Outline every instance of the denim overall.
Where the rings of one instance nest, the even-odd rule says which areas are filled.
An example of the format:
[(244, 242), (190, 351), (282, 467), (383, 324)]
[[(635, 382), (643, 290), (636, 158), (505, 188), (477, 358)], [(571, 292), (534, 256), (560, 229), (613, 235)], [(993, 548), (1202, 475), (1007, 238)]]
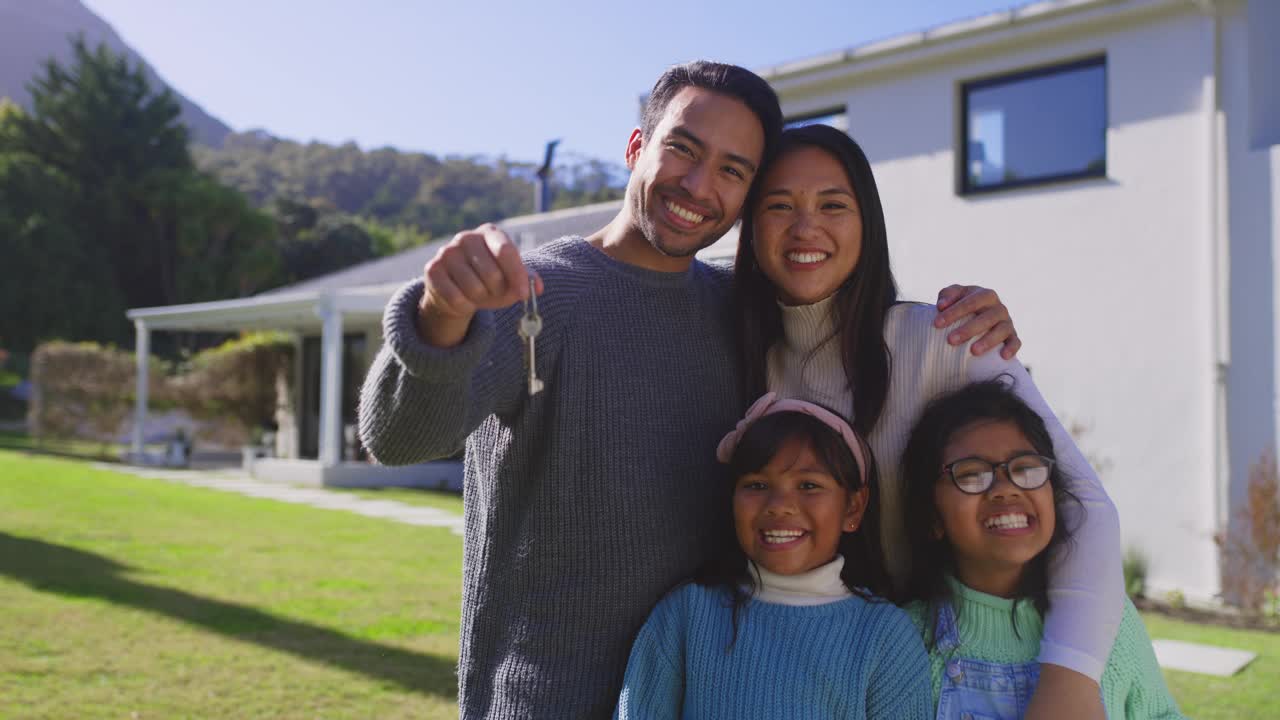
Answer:
[[(937, 720), (1017, 720), (1023, 717), (1038, 682), (1039, 663), (1035, 661), (1020, 663), (999, 663), (951, 656), (944, 667), (939, 702), (936, 716)], [(934, 635), (937, 649), (945, 654), (952, 654), (960, 645), (955, 610), (948, 602), (939, 610)]]

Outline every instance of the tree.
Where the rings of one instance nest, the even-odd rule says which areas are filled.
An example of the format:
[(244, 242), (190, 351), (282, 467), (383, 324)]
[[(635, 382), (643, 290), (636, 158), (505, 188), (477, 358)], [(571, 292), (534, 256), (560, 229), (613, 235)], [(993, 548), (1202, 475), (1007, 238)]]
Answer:
[[(83, 242), (78, 225), (67, 211), (67, 200), (75, 189), (62, 173), (27, 155), (0, 152), (0, 238), (3, 242), (3, 260), (0, 264), (0, 344), (13, 349), (30, 350), (42, 339), (61, 336), (104, 341), (116, 338), (127, 332), (124, 303), (110, 274), (101, 271), (110, 266), (108, 254), (101, 246)], [(0, 106), (0, 144), (11, 136), (21, 111), (15, 105)]]
[(172, 232), (176, 259), (172, 266), (173, 276), (166, 279), (166, 284), (173, 283), (169, 291), (183, 303), (239, 297), (262, 291), (279, 283), (281, 275), (281, 258), (276, 244), (277, 230), (273, 219), (265, 213), (253, 209), (243, 195), (205, 174), (192, 172), (157, 190), (152, 199), (152, 217), (166, 221), (173, 220)]
[(170, 92), (153, 92), (142, 70), (102, 45), (92, 52), (81, 37), (73, 40), (73, 63), (65, 68), (51, 60), (44, 64), (44, 74), (30, 83), (33, 112), (18, 119), (11, 149), (18, 155), (34, 158), (66, 179), (69, 186), (68, 207), (85, 239), (105, 248), (111, 260), (108, 266), (128, 306), (162, 305), (177, 301), (174, 282), (177, 255), (171, 218), (156, 217), (151, 204), (158, 190), (183, 179), (193, 168), (187, 149), (187, 131), (178, 120), (180, 108)]
[(351, 266), (377, 257), (373, 238), (356, 219), (331, 208), (320, 208), (307, 203), (281, 198), (276, 201), (275, 212), (280, 231), (279, 246), (282, 279), (287, 283), (294, 283)]
[(361, 218), (356, 220), (360, 226), (371, 238), (374, 251), (378, 256), (385, 256), (395, 254), (411, 248), (423, 245), (431, 240), (430, 234), (422, 231), (411, 225), (402, 224), (393, 226), (384, 225), (375, 220), (367, 218)]
[[(221, 149), (195, 148), (198, 165), (250, 196), (261, 207), (283, 199), (306, 204), (326, 204), (341, 212), (390, 226), (411, 226), (433, 237), (447, 237), (460, 229), (532, 211), (533, 164), (472, 157), (438, 157), (421, 153), (402, 153), (388, 147), (365, 152), (351, 142), (337, 147), (314, 142), (305, 144), (274, 138), (261, 131), (231, 135)], [(566, 207), (621, 198), (626, 179), (625, 167), (566, 153), (567, 162), (557, 165), (553, 176), (554, 208)]]
[[(188, 131), (179, 121), (179, 105), (168, 89), (152, 89), (142, 68), (100, 45), (91, 51), (79, 37), (72, 42), (72, 61), (65, 67), (51, 60), (31, 83), (32, 111), (28, 114), (6, 110), (0, 114), (0, 227), (18, 248), (6, 258), (7, 275), (40, 286), (31, 299), (53, 297), (53, 317), (2, 332), (26, 342), (61, 335), (122, 343), (130, 338), (123, 308), (164, 305), (238, 295), (262, 289), (279, 275), (274, 223), (235, 192), (196, 170), (187, 148)], [(31, 316), (4, 319), (17, 327)], [(86, 329), (84, 317), (95, 321)]]

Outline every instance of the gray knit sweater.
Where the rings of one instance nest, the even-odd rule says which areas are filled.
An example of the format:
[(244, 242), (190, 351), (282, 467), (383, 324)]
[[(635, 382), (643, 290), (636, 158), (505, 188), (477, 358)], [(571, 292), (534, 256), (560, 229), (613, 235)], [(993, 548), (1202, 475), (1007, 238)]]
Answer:
[(365, 381), (359, 406), (362, 442), (379, 461), (389, 464), (413, 463), (453, 454), (465, 441), (463, 598), (458, 699), (463, 718), (609, 718), (616, 702), (632, 640), (658, 599), (701, 564), (714, 536), (728, 529), (727, 490), (714, 454), (718, 440), (735, 425), (742, 407), (731, 333), (728, 272), (697, 262), (684, 274), (649, 271), (612, 260), (580, 238), (564, 238), (529, 253), (524, 260), (546, 283), (539, 304), (545, 323), (537, 344), (537, 370), (547, 389), (530, 399), (516, 325), (521, 307), (477, 315), (461, 345), (443, 351), (423, 344), (414, 328), (423, 282), (410, 283), (393, 298), (384, 317), (385, 342)]

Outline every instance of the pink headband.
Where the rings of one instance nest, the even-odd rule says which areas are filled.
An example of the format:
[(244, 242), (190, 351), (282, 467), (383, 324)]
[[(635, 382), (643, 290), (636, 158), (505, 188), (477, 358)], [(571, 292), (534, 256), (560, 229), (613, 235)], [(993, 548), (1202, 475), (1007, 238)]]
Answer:
[(717, 459), (724, 464), (729, 462), (742, 436), (753, 423), (765, 416), (780, 412), (799, 412), (812, 416), (838, 432), (850, 448), (859, 467), (861, 485), (866, 486), (868, 468), (862, 444), (848, 423), (837, 415), (818, 405), (800, 399), (779, 399), (776, 393), (768, 392), (754, 403), (747, 411), (745, 417), (737, 423), (735, 429), (724, 436), (717, 447)]

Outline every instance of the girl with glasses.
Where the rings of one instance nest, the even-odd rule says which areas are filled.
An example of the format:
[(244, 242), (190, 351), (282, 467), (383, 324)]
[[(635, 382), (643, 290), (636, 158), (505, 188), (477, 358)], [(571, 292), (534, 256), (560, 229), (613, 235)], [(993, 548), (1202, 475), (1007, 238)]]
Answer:
[[(966, 386), (929, 403), (911, 434), (902, 458), (903, 501), (901, 508), (910, 566), (906, 584), (907, 608), (929, 650), (933, 693), (939, 720), (966, 718), (1015, 719), (1024, 715), (1039, 678), (1039, 655), (1045, 615), (1051, 607), (1048, 585), (1050, 554), (1069, 555), (1075, 530), (1063, 510), (1079, 506), (1070, 481), (1056, 463), (1053, 443), (1042, 419), (1010, 388), (1011, 377)], [(1101, 676), (1101, 696), (1109, 719), (1182, 718), (1164, 682), (1142, 620), (1126, 597), (1118, 633)]]

